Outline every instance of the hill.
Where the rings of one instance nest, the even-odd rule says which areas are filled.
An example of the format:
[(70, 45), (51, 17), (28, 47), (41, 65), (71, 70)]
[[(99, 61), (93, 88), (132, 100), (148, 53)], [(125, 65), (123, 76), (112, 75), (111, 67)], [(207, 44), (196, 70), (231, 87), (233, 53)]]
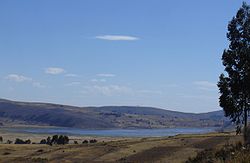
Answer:
[(224, 116), (222, 111), (218, 111), (198, 114), (190, 113), (185, 113), (149, 107), (119, 106), (90, 107), (79, 107), (46, 103), (41, 103), (19, 102), (1, 99), (0, 100), (0, 124), (5, 126), (18, 124), (31, 125), (43, 125), (50, 126), (71, 127), (91, 129), (124, 128), (158, 128), (181, 127), (221, 127), (228, 123), (228, 121)]

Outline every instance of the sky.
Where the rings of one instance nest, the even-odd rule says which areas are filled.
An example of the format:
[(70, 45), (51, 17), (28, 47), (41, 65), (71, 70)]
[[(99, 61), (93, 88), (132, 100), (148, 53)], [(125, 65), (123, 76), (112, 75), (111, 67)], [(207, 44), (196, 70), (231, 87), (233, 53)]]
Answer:
[(22, 101), (45, 102), (82, 106), (126, 105), (133, 106), (149, 106), (178, 111), (199, 113), (219, 110), (217, 81), (219, 76), (223, 71), (221, 60), (222, 51), (228, 47), (226, 35), (228, 23), (242, 5), (242, 0), (192, 0), (188, 1), (164, 0), (107, 0), (103, 1), (97, 0), (17, 0), (0, 0), (0, 98)]

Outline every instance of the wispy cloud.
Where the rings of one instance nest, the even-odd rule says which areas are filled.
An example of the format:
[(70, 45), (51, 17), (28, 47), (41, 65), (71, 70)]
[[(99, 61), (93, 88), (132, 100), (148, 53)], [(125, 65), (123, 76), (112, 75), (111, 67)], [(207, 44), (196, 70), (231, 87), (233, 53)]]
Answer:
[(218, 89), (217, 88), (216, 83), (214, 83), (207, 81), (196, 81), (192, 83), (197, 86), (198, 90), (199, 89), (210, 91)]
[(106, 79), (91, 79), (91, 82), (106, 82)]
[(23, 82), (32, 81), (32, 78), (27, 77), (22, 75), (14, 74), (10, 74), (6, 76), (5, 79), (16, 82)]
[(45, 71), (46, 74), (56, 75), (61, 74), (66, 72), (63, 68), (53, 67), (48, 67), (50, 68), (46, 68)]
[(34, 87), (41, 88), (45, 88), (45, 85), (44, 85), (39, 82), (33, 80), (32, 78), (17, 74), (10, 74), (6, 76), (5, 79), (11, 81), (21, 83), (21, 82), (25, 82), (29, 83)]
[(74, 74), (73, 74), (69, 73), (71, 74), (67, 74), (64, 76), (69, 77), (80, 77), (80, 75)]
[(135, 41), (140, 39), (138, 37), (123, 35), (100, 35), (102, 36), (97, 36), (94, 38), (98, 39), (112, 41)]
[(102, 77), (115, 77), (117, 75), (113, 74), (104, 73), (102, 74), (97, 74), (97, 76)]
[(65, 84), (65, 86), (76, 86), (81, 84), (81, 82), (73, 82)]
[(107, 96), (119, 95), (124, 94), (129, 94), (133, 92), (134, 91), (130, 88), (125, 86), (115, 85), (109, 85), (103, 86), (99, 85), (95, 85), (93, 86), (87, 86), (83, 88), (85, 89), (81, 92), (84, 93), (90, 94), (88, 93), (95, 94), (101, 94)]

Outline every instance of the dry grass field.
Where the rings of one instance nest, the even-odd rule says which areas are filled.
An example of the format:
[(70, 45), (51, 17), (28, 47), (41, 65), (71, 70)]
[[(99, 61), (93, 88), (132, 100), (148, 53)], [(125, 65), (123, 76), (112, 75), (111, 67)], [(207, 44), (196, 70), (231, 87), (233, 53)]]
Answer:
[[(41, 162), (67, 163), (76, 162), (74, 163), (82, 162), (95, 163), (102, 162), (107, 163), (112, 162), (137, 163), (146, 162), (150, 163), (154, 162), (159, 163), (177, 163), (185, 162), (189, 157), (193, 157), (200, 151), (211, 148), (219, 148), (228, 143), (234, 143), (242, 139), (240, 137), (233, 134), (217, 133), (210, 133), (212, 134), (194, 135), (180, 135), (172, 137), (150, 138), (122, 138), (118, 139), (104, 138), (97, 138), (98, 142), (94, 144), (73, 144), (72, 142), (76, 140), (80, 141), (84, 139), (88, 139), (88, 137), (71, 137), (71, 144), (65, 145), (55, 145), (51, 146), (47, 145), (33, 144), (21, 145), (17, 144), (0, 144), (0, 162), (7, 163), (26, 162), (24, 163)], [(33, 137), (37, 142), (40, 137), (45, 138), (45, 135), (27, 137), (29, 135), (21, 135), (23, 136), (27, 136), (25, 139), (30, 138), (33, 143)]]

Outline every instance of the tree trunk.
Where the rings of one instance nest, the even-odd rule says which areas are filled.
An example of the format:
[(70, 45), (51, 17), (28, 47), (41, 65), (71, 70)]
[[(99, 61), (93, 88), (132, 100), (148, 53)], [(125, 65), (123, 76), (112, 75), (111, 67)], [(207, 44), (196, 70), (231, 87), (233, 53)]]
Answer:
[(244, 110), (244, 139), (246, 143), (247, 141), (247, 135), (248, 137), (247, 133), (247, 129), (248, 115), (246, 107)]

